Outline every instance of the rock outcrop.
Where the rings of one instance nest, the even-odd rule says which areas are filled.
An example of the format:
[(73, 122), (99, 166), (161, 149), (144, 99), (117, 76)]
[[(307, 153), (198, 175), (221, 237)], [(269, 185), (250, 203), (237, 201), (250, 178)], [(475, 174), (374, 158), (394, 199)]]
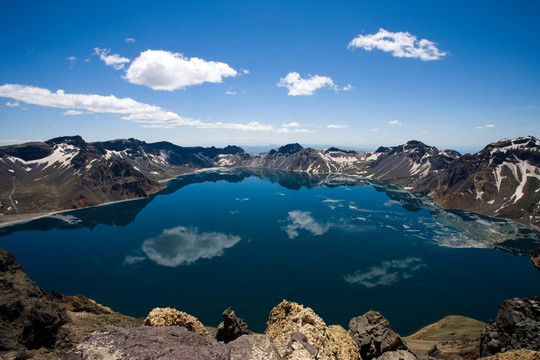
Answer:
[(392, 352), (402, 350), (412, 353), (402, 338), (390, 328), (389, 322), (380, 313), (371, 310), (363, 315), (351, 319), (349, 323), (349, 334), (358, 345), (362, 359), (367, 360), (377, 358), (387, 352)]
[(269, 336), (263, 335), (243, 335), (228, 344), (231, 351), (231, 360), (257, 360), (261, 359), (268, 360), (283, 360), (274, 344), (273, 340)]
[(21, 266), (15, 263), (13, 254), (1, 249), (0, 250), (0, 351), (18, 350), (22, 348), (33, 349), (44, 347), (53, 347), (57, 340), (61, 326), (68, 322), (67, 311), (46, 298), (46, 293), (28, 278)]
[(65, 355), (63, 360), (102, 359), (114, 360), (129, 359), (146, 359), (150, 360), (157, 359), (198, 360), (230, 360), (230, 350), (227, 345), (220, 343), (209, 337), (198, 334), (183, 327), (175, 326), (150, 327), (146, 326), (130, 329), (126, 329), (113, 326), (108, 326), (93, 334)]
[(507, 300), (500, 304), (499, 310), (495, 322), (491, 321), (482, 334), (480, 351), (482, 356), (487, 356), (510, 350), (526, 349), (540, 351), (540, 297), (537, 296), (530, 299), (517, 299)]
[(147, 326), (158, 327), (167, 326), (176, 326), (183, 327), (190, 331), (197, 333), (204, 336), (210, 336), (209, 332), (201, 322), (195, 317), (186, 313), (168, 307), (166, 308), (154, 308), (145, 319), (144, 324)]
[(345, 360), (352, 359), (359, 360), (360, 356), (357, 345), (347, 334), (345, 330), (341, 331), (334, 326), (331, 330), (324, 322), (311, 308), (307, 308), (296, 303), (284, 300), (271, 310), (265, 333), (273, 339), (278, 350), (283, 359), (291, 360), (294, 359), (334, 359)]
[(521, 350), (512, 350), (486, 357), (481, 358), (478, 360), (540, 360), (540, 352), (523, 349)]
[(233, 310), (230, 307), (222, 313), (223, 321), (219, 325), (217, 331), (216, 339), (223, 342), (227, 343), (236, 339), (242, 335), (246, 335), (251, 334), (246, 323), (243, 319), (238, 318)]

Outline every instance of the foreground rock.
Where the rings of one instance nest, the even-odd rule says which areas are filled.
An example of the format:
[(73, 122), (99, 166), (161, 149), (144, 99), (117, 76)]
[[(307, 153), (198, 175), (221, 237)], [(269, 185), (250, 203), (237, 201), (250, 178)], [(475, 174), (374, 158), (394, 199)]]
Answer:
[(491, 322), (486, 328), (482, 335), (480, 352), (483, 357), (510, 350), (526, 349), (540, 351), (540, 297), (534, 297), (530, 299), (517, 299), (507, 300), (501, 303), (495, 322)]
[(157, 359), (200, 360), (230, 360), (230, 351), (228, 347), (207, 336), (203, 336), (179, 326), (172, 326), (152, 327), (146, 326), (130, 329), (126, 329), (113, 326), (108, 326), (92, 335), (78, 345), (65, 356), (63, 360), (92, 359), (106, 359), (110, 360), (131, 359), (146, 359), (150, 360)]
[(512, 350), (494, 355), (486, 357), (481, 358), (480, 360), (540, 360), (540, 352), (523, 349), (521, 350)]
[(193, 316), (181, 311), (167, 307), (168, 308), (154, 308), (145, 319), (144, 324), (148, 326), (156, 327), (169, 326), (176, 326), (183, 327), (190, 331), (192, 331), (204, 336), (210, 336), (209, 332), (199, 320)]
[(410, 349), (421, 359), (462, 359), (467, 360), (477, 359), (480, 355), (480, 337), (487, 324), (467, 317), (451, 315), (453, 316), (448, 316), (437, 322), (423, 328), (414, 334), (405, 338), (405, 340)]
[(60, 329), (68, 320), (67, 311), (45, 297), (46, 293), (27, 277), (20, 265), (16, 264), (12, 254), (0, 248), (0, 351), (16, 350), (21, 348), (34, 349), (42, 347), (53, 347), (57, 341)]
[[(349, 334), (358, 345), (362, 359), (367, 360), (377, 358), (387, 352), (392, 352), (402, 350), (412, 353), (402, 338), (390, 328), (389, 322), (379, 313), (375, 311), (369, 311), (363, 315), (351, 319), (349, 323)], [(417, 357), (413, 355), (414, 359)]]
[(219, 325), (217, 331), (216, 339), (223, 342), (227, 343), (236, 339), (242, 335), (246, 335), (250, 334), (248, 327), (244, 320), (237, 317), (234, 311), (230, 307), (222, 313), (223, 321)]
[(296, 303), (284, 300), (271, 310), (265, 334), (272, 338), (282, 358), (290, 360), (295, 359), (323, 359), (356, 360), (360, 359), (358, 346), (342, 327), (336, 326), (329, 328), (321, 318), (310, 308), (306, 308)]
[(243, 335), (228, 344), (231, 351), (231, 360), (256, 360), (260, 359), (269, 360), (282, 360), (278, 350), (274, 344), (273, 339), (266, 335)]

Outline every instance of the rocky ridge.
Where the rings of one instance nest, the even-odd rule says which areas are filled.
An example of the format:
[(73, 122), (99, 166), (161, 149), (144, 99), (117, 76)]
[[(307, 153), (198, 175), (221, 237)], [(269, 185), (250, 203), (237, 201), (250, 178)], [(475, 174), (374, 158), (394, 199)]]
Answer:
[[(488, 144), (481, 152), (462, 156), (454, 150), (441, 150), (414, 140), (399, 146), (378, 148), (375, 152), (344, 150), (333, 147), (321, 150), (305, 148), (298, 144), (289, 144), (262, 154), (249, 154), (236, 145), (223, 148), (183, 147), (166, 142), (147, 143), (136, 139), (123, 139), (103, 142), (87, 143), (78, 136), (57, 138), (46, 141), (0, 147), (0, 213), (9, 216), (18, 214), (46, 212), (90, 206), (112, 201), (142, 197), (164, 188), (163, 184), (156, 182), (200, 169), (215, 167), (240, 167), (282, 170), (315, 174), (347, 174), (394, 183), (431, 196), (441, 207), (468, 210), (491, 216), (496, 216), (527, 224), (540, 225), (540, 145), (540, 140), (530, 136)], [(4, 215), (0, 221), (7, 221)]]

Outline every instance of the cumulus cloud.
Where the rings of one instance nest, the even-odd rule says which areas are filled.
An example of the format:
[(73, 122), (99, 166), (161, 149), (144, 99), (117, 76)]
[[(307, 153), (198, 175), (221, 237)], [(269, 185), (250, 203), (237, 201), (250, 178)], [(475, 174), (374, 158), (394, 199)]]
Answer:
[(365, 286), (367, 288), (372, 288), (378, 286), (388, 286), (393, 284), (402, 279), (406, 279), (414, 276), (414, 273), (420, 269), (427, 266), (421, 262), (421, 258), (410, 257), (405, 259), (399, 260), (384, 261), (378, 266), (371, 267), (367, 272), (357, 271), (352, 274), (348, 274), (343, 277), (346, 282), (350, 284), (357, 284)]
[(298, 230), (305, 230), (309, 232), (313, 235), (322, 235), (328, 231), (330, 227), (329, 224), (323, 224), (319, 223), (312, 217), (310, 212), (297, 210), (293, 210), (288, 213), (288, 219), (291, 223), (287, 225), (284, 229), (288, 235), (290, 239), (296, 238), (299, 234)]
[(184, 88), (190, 86), (202, 84), (206, 82), (215, 83), (221, 83), (223, 78), (237, 76), (238, 72), (225, 63), (221, 62), (209, 61), (195, 57), (188, 58), (179, 53), (173, 53), (168, 51), (158, 50), (146, 50), (139, 55), (130, 65), (126, 72), (124, 78), (134, 84), (144, 85), (154, 90), (164, 90), (171, 91)]
[(66, 58), (66, 60), (71, 61), (72, 61), (72, 62), (77, 60), (78, 59), (74, 56), (70, 56)]
[[(276, 128), (271, 125), (252, 122), (246, 124), (217, 122), (209, 123), (189, 118), (182, 117), (175, 113), (156, 106), (138, 102), (130, 98), (118, 98), (113, 95), (105, 96), (93, 94), (69, 94), (62, 90), (58, 90), (54, 93), (47, 89), (31, 86), (12, 84), (0, 85), (0, 96), (17, 100), (12, 106), (20, 101), (30, 104), (63, 109), (67, 109), (65, 115), (74, 115), (82, 111), (93, 113), (103, 113), (122, 114), (122, 119), (140, 124), (144, 127), (155, 128), (171, 128), (181, 126), (195, 127), (201, 129), (223, 129), (243, 131), (267, 131), (280, 133), (283, 128)], [(293, 129), (297, 132), (310, 131), (305, 129)]]
[(121, 56), (117, 54), (113, 54), (109, 55), (111, 49), (103, 49), (95, 47), (94, 50), (94, 55), (98, 55), (102, 61), (104, 61), (107, 66), (110, 66), (117, 70), (123, 69), (126, 63), (128, 63), (132, 60)]
[(441, 51), (437, 48), (435, 43), (425, 39), (417, 40), (417, 37), (407, 32), (390, 32), (382, 28), (380, 28), (378, 33), (369, 35), (359, 35), (348, 44), (348, 48), (362, 48), (369, 51), (376, 49), (391, 53), (395, 57), (417, 58), (426, 61), (437, 60), (449, 53)]
[(176, 267), (182, 265), (187, 265), (195, 263), (198, 259), (209, 259), (218, 256), (222, 256), (225, 249), (230, 248), (237, 244), (241, 239), (239, 236), (226, 234), (217, 232), (200, 232), (197, 228), (180, 226), (173, 228), (164, 230), (159, 236), (144, 241), (142, 245), (142, 250), (146, 255), (150, 259), (161, 265), (169, 267)]
[(71, 116), (76, 115), (80, 115), (84, 114), (84, 112), (76, 110), (68, 110), (63, 113), (65, 115), (69, 115)]
[(129, 37), (125, 39), (125, 42), (128, 43), (134, 43), (136, 40), (133, 38), (129, 38)]
[(238, 93), (236, 92), (231, 90), (227, 90), (225, 94), (228, 95), (235, 95)]
[(300, 74), (296, 72), (291, 72), (285, 77), (280, 79), (280, 81), (276, 86), (288, 88), (288, 96), (308, 96), (313, 95), (315, 91), (322, 88), (327, 87), (331, 89), (338, 89), (330, 77), (317, 75), (309, 75), (309, 78), (301, 78)]
[(6, 104), (6, 106), (11, 107), (16, 107), (20, 106), (19, 102), (17, 101), (11, 102), (7, 101)]
[(348, 125), (333, 124), (329, 124), (327, 127), (327, 128), (332, 129), (341, 129), (348, 128)]
[(293, 128), (302, 127), (300, 126), (302, 125), (297, 122), (293, 122), (286, 124), (282, 124), (282, 127), (285, 128)]
[(403, 123), (397, 120), (391, 120), (393, 121), (389, 121), (388, 124), (393, 125), (395, 125), (399, 126), (403, 125)]

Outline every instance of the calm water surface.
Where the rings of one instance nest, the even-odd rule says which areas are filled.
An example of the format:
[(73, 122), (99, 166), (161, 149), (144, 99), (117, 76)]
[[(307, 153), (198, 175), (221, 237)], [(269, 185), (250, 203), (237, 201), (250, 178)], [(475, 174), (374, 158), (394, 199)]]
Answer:
[(502, 299), (540, 295), (540, 273), (525, 254), (540, 243), (540, 234), (524, 226), (465, 212), (445, 212), (426, 197), (413, 194), (399, 187), (358, 178), (333, 175), (325, 176), (237, 169), (233, 170), (211, 170), (183, 176), (169, 182), (167, 189), (151, 198), (68, 212), (0, 229), (0, 247), (13, 252), (28, 274), (39, 286), (69, 294), (81, 293), (121, 313), (143, 317), (154, 307), (173, 307), (198, 317), (204, 324), (218, 326), (223, 310), (231, 305), (254, 331), (263, 331), (271, 308), (284, 299), (299, 302), (314, 309), (327, 323), (347, 326), (349, 319), (372, 309), (381, 311), (398, 333), (408, 334), (449, 314), (459, 314), (485, 321), (495, 317)]

